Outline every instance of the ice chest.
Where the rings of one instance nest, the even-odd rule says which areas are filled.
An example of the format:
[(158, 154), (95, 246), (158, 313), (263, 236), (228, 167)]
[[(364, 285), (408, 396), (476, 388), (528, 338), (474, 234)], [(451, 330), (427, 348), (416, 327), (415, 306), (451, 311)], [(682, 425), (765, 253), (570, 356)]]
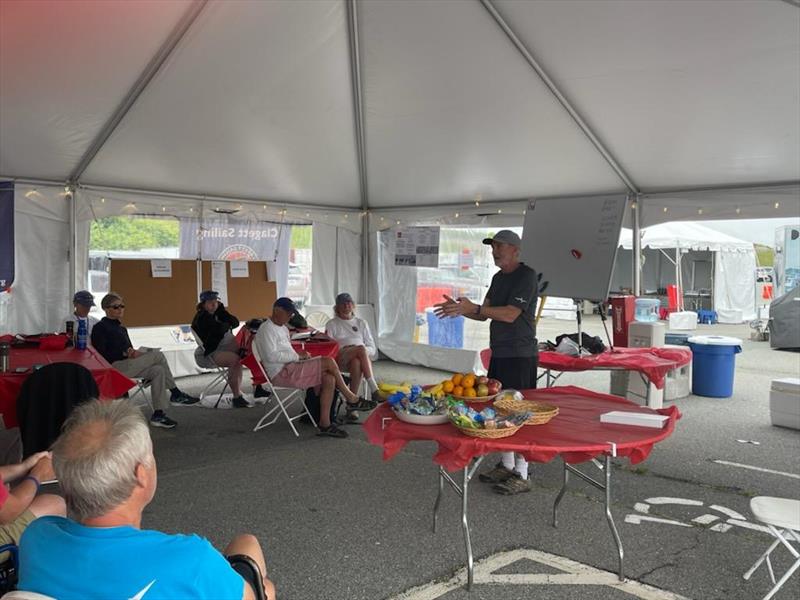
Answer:
[(674, 312), (669, 314), (668, 329), (673, 330), (695, 330), (697, 327), (697, 313), (692, 311), (683, 311), (681, 312)]
[(796, 378), (784, 378), (772, 380), (770, 395), (770, 417), (772, 425), (800, 430), (800, 379)]
[(689, 337), (688, 342), (693, 354), (692, 383), (692, 390), (695, 395), (710, 397), (725, 398), (730, 397), (733, 393), (733, 389), (735, 365), (735, 354), (741, 352), (741, 339), (723, 336), (706, 335)]

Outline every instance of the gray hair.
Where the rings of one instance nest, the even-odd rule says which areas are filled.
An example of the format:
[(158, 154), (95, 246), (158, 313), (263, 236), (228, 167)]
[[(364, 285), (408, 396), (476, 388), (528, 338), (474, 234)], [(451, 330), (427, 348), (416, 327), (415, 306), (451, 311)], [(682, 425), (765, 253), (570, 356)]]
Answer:
[(129, 498), (137, 483), (136, 468), (140, 463), (149, 466), (154, 464), (149, 428), (141, 412), (124, 399), (111, 402), (92, 400), (76, 407), (64, 425), (63, 432), (53, 446), (53, 465), (66, 501), (69, 515), (76, 520), (81, 521), (103, 515)]
[(106, 309), (113, 304), (115, 300), (123, 300), (123, 298), (118, 294), (114, 292), (110, 292), (104, 296), (101, 301), (101, 308)]

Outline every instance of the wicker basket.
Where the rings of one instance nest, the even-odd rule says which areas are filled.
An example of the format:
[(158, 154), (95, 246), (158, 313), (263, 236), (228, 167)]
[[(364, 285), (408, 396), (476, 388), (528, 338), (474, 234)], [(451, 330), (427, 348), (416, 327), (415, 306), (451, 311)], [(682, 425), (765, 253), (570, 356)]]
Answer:
[(557, 415), (559, 411), (558, 407), (548, 404), (540, 402), (528, 400), (517, 400), (504, 398), (495, 401), (494, 405), (500, 415), (505, 415), (523, 412), (532, 412), (535, 414), (525, 422), (524, 425), (541, 425), (548, 422)]
[(469, 428), (462, 427), (457, 425), (451, 421), (454, 427), (467, 436), (488, 439), (498, 439), (512, 436), (523, 426), (521, 425), (507, 428), (495, 429)]

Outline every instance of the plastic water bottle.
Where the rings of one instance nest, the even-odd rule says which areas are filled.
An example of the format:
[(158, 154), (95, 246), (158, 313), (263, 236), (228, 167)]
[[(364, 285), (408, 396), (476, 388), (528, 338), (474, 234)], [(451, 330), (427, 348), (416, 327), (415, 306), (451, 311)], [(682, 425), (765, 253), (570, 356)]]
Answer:
[(76, 349), (81, 350), (85, 350), (87, 346), (88, 330), (88, 326), (86, 318), (78, 318), (78, 324), (76, 341), (75, 345)]

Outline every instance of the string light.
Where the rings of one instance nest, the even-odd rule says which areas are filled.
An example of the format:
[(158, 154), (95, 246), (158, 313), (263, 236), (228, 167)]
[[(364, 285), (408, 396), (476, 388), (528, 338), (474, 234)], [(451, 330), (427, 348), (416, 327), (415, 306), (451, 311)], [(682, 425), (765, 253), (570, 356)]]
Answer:
[(190, 207), (189, 210), (190, 213), (193, 213), (194, 211), (194, 207)]
[(310, 217), (310, 213), (308, 212), (305, 213), (306, 218), (309, 218)]
[(502, 209), (498, 209), (497, 211), (499, 215), (500, 214), (502, 213)]
[(634, 200), (631, 204), (631, 208), (634, 209), (636, 209), (638, 206), (637, 202), (635, 201)]
[(106, 201), (105, 197), (101, 197), (101, 203), (105, 203)]
[(526, 208), (525, 210), (524, 208), (522, 213), (524, 217), (525, 216), (527, 212)]
[(780, 203), (779, 202), (775, 202), (774, 206), (776, 210), (777, 209), (780, 207)]
[(738, 207), (736, 209), (736, 214), (740, 214), (741, 213), (741, 209), (742, 208)]
[(455, 216), (456, 219), (459, 218), (459, 214), (457, 211), (454, 216)]
[(166, 212), (166, 207), (164, 206), (161, 207), (162, 213), (165, 212)]
[(699, 209), (698, 210), (698, 214), (701, 215), (703, 214), (703, 209), (701, 208)]
[(667, 207), (663, 207), (663, 212), (666, 213), (668, 212), (668, 208)]
[(265, 203), (262, 207), (263, 210), (267, 210), (267, 206)]
[(344, 216), (345, 219), (348, 219), (349, 217), (349, 213), (345, 213)]

